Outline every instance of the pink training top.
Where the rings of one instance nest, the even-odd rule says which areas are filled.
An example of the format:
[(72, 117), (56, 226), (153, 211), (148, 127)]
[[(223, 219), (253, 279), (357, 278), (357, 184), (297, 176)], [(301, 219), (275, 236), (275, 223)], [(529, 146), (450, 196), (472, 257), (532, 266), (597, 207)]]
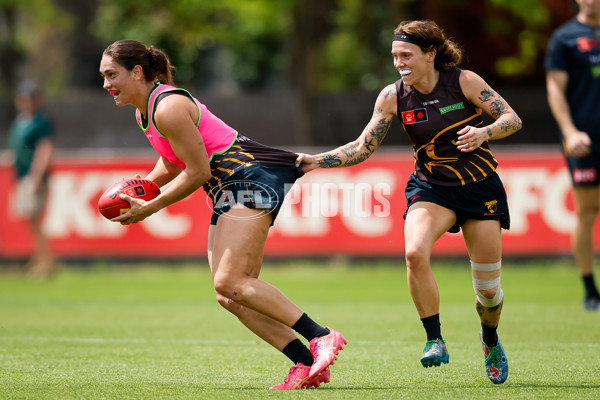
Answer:
[(140, 111), (136, 108), (136, 115), (137, 123), (144, 132), (153, 147), (160, 156), (184, 169), (187, 167), (177, 156), (174, 152), (168, 140), (157, 128), (154, 121), (154, 113), (156, 106), (158, 96), (163, 93), (170, 92), (186, 95), (196, 102), (199, 112), (199, 118), (196, 124), (198, 130), (203, 140), (210, 162), (214, 155), (223, 153), (231, 147), (237, 138), (238, 133), (209, 111), (206, 106), (193, 97), (187, 90), (164, 84), (158, 84), (152, 91), (148, 99), (146, 128)]

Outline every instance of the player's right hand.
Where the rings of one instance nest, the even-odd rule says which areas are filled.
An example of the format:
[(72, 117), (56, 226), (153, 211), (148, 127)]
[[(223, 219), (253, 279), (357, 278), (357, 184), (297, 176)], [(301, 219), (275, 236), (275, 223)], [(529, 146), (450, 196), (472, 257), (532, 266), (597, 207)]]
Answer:
[(587, 133), (581, 131), (577, 131), (572, 133), (566, 137), (565, 149), (568, 156), (573, 156), (579, 158), (583, 157), (587, 155), (591, 152), (591, 140)]
[(319, 167), (319, 165), (316, 159), (313, 155), (302, 153), (297, 153), (298, 157), (297, 157), (295, 165), (297, 167), (301, 166), (303, 172), (307, 173)]

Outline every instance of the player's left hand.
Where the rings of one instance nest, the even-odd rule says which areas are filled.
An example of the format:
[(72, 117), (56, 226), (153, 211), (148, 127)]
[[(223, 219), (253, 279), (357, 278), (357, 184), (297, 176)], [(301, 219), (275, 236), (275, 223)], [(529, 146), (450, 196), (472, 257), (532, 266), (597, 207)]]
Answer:
[(457, 132), (458, 136), (458, 140), (456, 142), (457, 148), (462, 152), (470, 152), (475, 150), (480, 147), (482, 143), (489, 139), (488, 133), (486, 128), (476, 128), (472, 126), (467, 126)]
[(134, 198), (124, 194), (120, 194), (119, 197), (124, 200), (128, 201), (132, 207), (127, 212), (110, 220), (112, 221), (121, 223), (121, 225), (127, 225), (140, 222), (152, 214), (144, 207), (148, 202), (142, 199)]

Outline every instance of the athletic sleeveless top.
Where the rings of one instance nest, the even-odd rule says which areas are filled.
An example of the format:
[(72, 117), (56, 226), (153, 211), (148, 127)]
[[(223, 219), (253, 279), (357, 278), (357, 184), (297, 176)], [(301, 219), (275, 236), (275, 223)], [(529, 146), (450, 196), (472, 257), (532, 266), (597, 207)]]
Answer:
[(478, 127), (482, 125), (482, 110), (470, 102), (464, 95), (459, 82), (460, 68), (453, 68), (448, 71), (440, 71), (439, 79), (433, 91), (428, 94), (422, 94), (410, 86), (404, 85), (402, 78), (395, 83), (397, 94), (397, 115), (414, 146), (415, 174), (421, 180), (444, 186), (458, 186), (482, 180), (495, 172), (498, 163), (491, 153), (487, 140), (473, 152), (460, 152), (456, 145), (458, 136), (456, 132), (468, 125)]
[(198, 131), (202, 138), (210, 161), (217, 154), (225, 153), (233, 144), (237, 136), (237, 132), (209, 111), (206, 106), (193, 97), (187, 90), (164, 84), (158, 84), (152, 91), (149, 97), (147, 107), (147, 119), (143, 120), (139, 109), (136, 110), (136, 119), (138, 124), (143, 131), (153, 147), (160, 156), (184, 169), (186, 168), (185, 164), (176, 156), (168, 140), (157, 128), (154, 119), (154, 114), (159, 95), (164, 94), (182, 94), (192, 99), (198, 107), (199, 113), (199, 118), (196, 124)]

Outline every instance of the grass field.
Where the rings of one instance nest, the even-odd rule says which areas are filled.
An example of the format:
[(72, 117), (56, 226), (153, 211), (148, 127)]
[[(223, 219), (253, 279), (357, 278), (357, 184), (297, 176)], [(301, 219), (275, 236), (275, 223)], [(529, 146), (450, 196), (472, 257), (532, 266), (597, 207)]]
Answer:
[(207, 265), (182, 264), (172, 266), (147, 264), (66, 266), (50, 281), (34, 281), (5, 269), (0, 272), (0, 399), (347, 399), (600, 399), (600, 314), (581, 310), (581, 285), (575, 269), (566, 261), (505, 261), (501, 280), (506, 300), (499, 332), (510, 363), (510, 375), (505, 385), (493, 385), (486, 377), (478, 334), (479, 326), (468, 264), (436, 261), (434, 267), (442, 298), (441, 313), (443, 333), (450, 353), (450, 363), (439, 368), (423, 369), (418, 361), (425, 341), (424, 332), (407, 289), (403, 263), (387, 261), (344, 263), (326, 262), (267, 262), (261, 277), (279, 287), (314, 319), (342, 331), (349, 343), (332, 369), (332, 382), (314, 390), (269, 392), (268, 386), (282, 382), (292, 362), (256, 338), (215, 302)]

